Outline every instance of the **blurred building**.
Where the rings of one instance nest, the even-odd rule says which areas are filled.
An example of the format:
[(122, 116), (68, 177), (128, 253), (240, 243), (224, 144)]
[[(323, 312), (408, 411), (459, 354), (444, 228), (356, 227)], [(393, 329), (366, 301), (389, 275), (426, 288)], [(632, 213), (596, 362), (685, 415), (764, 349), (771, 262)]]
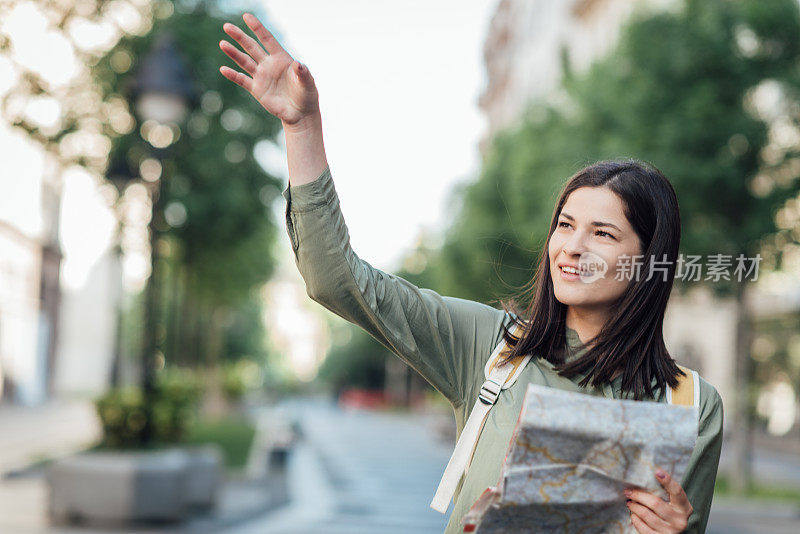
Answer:
[(551, 96), (557, 91), (562, 75), (562, 64), (565, 59), (573, 70), (580, 72), (589, 67), (594, 60), (602, 56), (617, 42), (622, 25), (635, 10), (664, 9), (681, 4), (676, 0), (500, 0), (492, 19), (484, 48), (484, 54), (488, 83), (480, 99), (480, 105), (488, 119), (488, 131), (481, 146), (498, 131), (509, 126), (521, 117), (521, 112), (531, 99)]
[[(97, 193), (97, 186), (87, 176), (77, 177), (74, 171), (66, 173), (33, 141), (22, 132), (0, 123), (0, 154), (8, 170), (0, 179), (0, 401), (32, 406), (59, 395), (85, 394), (94, 395), (108, 387), (113, 352), (120, 271), (102, 236), (97, 237), (98, 229), (109, 223), (95, 214), (107, 209)], [(65, 284), (65, 271), (71, 271), (73, 284)], [(71, 236), (69, 246), (65, 246), (65, 233)], [(83, 189), (74, 187), (77, 182), (83, 182)], [(94, 196), (84, 193), (93, 190)]]
[[(14, 176), (2, 183), (3, 202), (0, 206), (0, 400), (29, 405), (37, 404), (45, 399), (52, 389), (59, 320), (61, 249), (58, 240), (60, 201), (60, 184), (47, 171), (47, 165), (43, 165), (39, 176)], [(12, 152), (21, 139), (4, 130), (5, 148)]]

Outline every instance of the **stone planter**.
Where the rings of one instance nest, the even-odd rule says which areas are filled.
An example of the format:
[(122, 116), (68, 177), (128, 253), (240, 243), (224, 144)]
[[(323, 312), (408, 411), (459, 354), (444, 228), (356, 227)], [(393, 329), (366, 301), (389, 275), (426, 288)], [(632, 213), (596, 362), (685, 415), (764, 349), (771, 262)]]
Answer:
[(89, 452), (55, 461), (48, 471), (48, 483), (50, 491), (50, 515), (54, 522), (125, 523), (140, 521), (179, 521), (185, 517), (187, 510), (185, 496), (188, 480), (189, 456), (181, 451), (163, 451), (133, 452)]
[(187, 504), (193, 508), (205, 509), (214, 507), (217, 503), (219, 489), (223, 480), (223, 456), (219, 447), (212, 445), (185, 449), (189, 460), (188, 479), (186, 497)]
[(192, 508), (207, 508), (215, 506), (219, 487), (222, 481), (222, 454), (215, 446), (184, 449), (173, 449), (154, 451), (117, 451), (89, 452), (58, 460), (51, 465), (47, 477), (50, 493), (50, 516), (54, 523), (67, 523), (77, 521), (95, 524), (128, 524), (138, 522), (176, 522), (185, 519)]

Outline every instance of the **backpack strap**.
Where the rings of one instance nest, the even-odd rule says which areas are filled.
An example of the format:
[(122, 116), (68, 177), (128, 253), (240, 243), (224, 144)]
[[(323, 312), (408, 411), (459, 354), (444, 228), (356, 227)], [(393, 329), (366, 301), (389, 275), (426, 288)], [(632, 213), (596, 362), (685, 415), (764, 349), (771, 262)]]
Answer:
[(667, 403), (674, 405), (699, 407), (700, 393), (700, 381), (697, 371), (678, 365), (678, 366), (686, 375), (678, 377), (678, 385), (674, 388), (667, 389), (666, 394)]
[[(453, 496), (456, 487), (463, 474), (468, 470), (477, 442), (490, 410), (495, 403), (501, 391), (511, 386), (516, 380), (533, 355), (528, 355), (503, 365), (498, 365), (499, 361), (509, 353), (510, 349), (503, 338), (490, 356), (484, 369), (485, 381), (480, 390), (478, 397), (447, 465), (430, 507), (441, 513), (445, 513)], [(513, 335), (519, 336), (523, 326), (516, 324), (513, 330)]]

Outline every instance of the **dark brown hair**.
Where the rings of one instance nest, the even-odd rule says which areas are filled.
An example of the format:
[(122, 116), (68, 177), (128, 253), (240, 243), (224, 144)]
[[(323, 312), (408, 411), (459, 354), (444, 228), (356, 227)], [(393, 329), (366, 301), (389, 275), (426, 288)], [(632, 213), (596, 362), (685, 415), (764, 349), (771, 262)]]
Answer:
[[(506, 361), (528, 353), (549, 361), (562, 376), (571, 377), (581, 373), (587, 374), (578, 385), (599, 385), (610, 380), (618, 369), (622, 375), (622, 390), (632, 392), (636, 400), (654, 397), (653, 379), (657, 388), (675, 387), (682, 372), (667, 351), (663, 338), (663, 319), (674, 278), (680, 238), (680, 213), (674, 189), (664, 175), (651, 164), (635, 160), (602, 161), (581, 169), (567, 181), (556, 203), (547, 240), (542, 250), (536, 273), (518, 298), (501, 303), (517, 324), (526, 325), (520, 337), (515, 337), (508, 328), (504, 332), (504, 338), (513, 348)], [(549, 243), (566, 200), (571, 193), (580, 187), (607, 187), (623, 201), (625, 215), (638, 236), (642, 246), (642, 274), (632, 279), (607, 321), (595, 338), (586, 341), (583, 346), (588, 348), (581, 357), (566, 364), (566, 306), (556, 299), (550, 272)], [(667, 261), (667, 276), (659, 272), (648, 275), (651, 257), (660, 262)], [(530, 302), (521, 314), (517, 301)]]

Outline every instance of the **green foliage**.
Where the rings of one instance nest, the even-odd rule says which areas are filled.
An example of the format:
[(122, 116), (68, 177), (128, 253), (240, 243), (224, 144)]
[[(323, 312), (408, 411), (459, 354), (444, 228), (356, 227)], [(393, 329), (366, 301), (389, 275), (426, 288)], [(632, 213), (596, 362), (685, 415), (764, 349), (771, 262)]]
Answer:
[(318, 378), (330, 385), (334, 392), (338, 393), (349, 387), (355, 387), (373, 389), (383, 388), (385, 379), (385, 358), (390, 357), (396, 357), (372, 337), (360, 328), (348, 324), (339, 326), (337, 334), (343, 338), (340, 344), (335, 343), (327, 355), (318, 372)]
[(156, 440), (167, 442), (178, 442), (184, 437), (187, 428), (196, 415), (198, 404), (204, 390), (202, 375), (189, 369), (173, 368), (167, 368), (160, 371), (157, 377), (156, 394), (153, 406), (153, 412)]
[[(152, 399), (154, 442), (162, 444), (181, 442), (186, 433), (187, 429), (196, 415), (197, 407), (203, 388), (200, 375), (185, 369), (168, 369), (160, 372), (157, 378), (157, 387)], [(142, 442), (142, 433), (146, 420), (145, 399), (140, 389), (134, 388), (120, 388), (111, 390), (96, 400), (95, 405), (103, 430), (103, 445), (112, 448), (137, 448)]]
[[(258, 142), (273, 139), (280, 134), (280, 122), (265, 111), (248, 93), (220, 75), (217, 67), (227, 59), (218, 46), (224, 22), (233, 20), (241, 14), (241, 6), (232, 7), (236, 12), (223, 13), (219, 2), (208, 0), (163, 0), (153, 3), (153, 29), (144, 35), (127, 35), (92, 66), (92, 76), (106, 101), (123, 102), (134, 121), (132, 130), (121, 133), (113, 121), (103, 121), (104, 133), (113, 140), (109, 161), (116, 162), (116, 168), (137, 177), (142, 161), (156, 156), (162, 164), (157, 208), (151, 228), (156, 231), (155, 282), (159, 296), (160, 350), (173, 362), (189, 364), (250, 355), (265, 357), (263, 326), (254, 321), (261, 307), (252, 291), (271, 277), (275, 261), (271, 251), (278, 231), (270, 207), (280, 192), (280, 180), (266, 173), (255, 159), (253, 150)], [(147, 128), (136, 114), (132, 89), (140, 64), (161, 37), (170, 35), (188, 67), (198, 91), (176, 141), (166, 149), (156, 149), (142, 137)]]
[(240, 469), (246, 466), (255, 433), (255, 428), (248, 420), (241, 418), (228, 418), (216, 420), (199, 420), (189, 428), (188, 433), (184, 442), (188, 444), (216, 444), (222, 449), (226, 466), (231, 469)]
[(480, 179), (462, 192), (463, 207), (455, 222), (450, 228), (439, 258), (432, 263), (440, 270), (438, 277), (440, 291), (446, 294), (486, 302), (514, 293), (531, 278), (535, 269), (535, 260), (546, 238), (553, 207), (559, 188), (565, 177), (577, 170), (587, 161), (587, 150), (576, 133), (577, 128), (560, 111), (539, 105), (528, 112), (528, 118), (520, 127), (498, 134), (485, 160)]
[[(145, 36), (126, 36), (96, 64), (92, 72), (107, 96), (119, 95), (130, 98), (133, 79), (140, 64), (160, 36), (166, 33), (174, 36), (176, 45), (188, 64), (200, 95), (187, 118), (180, 139), (167, 151), (160, 153), (163, 165), (160, 205), (164, 209), (170, 206), (184, 208), (186, 215), (185, 221), (170, 226), (162, 215), (157, 221), (160, 232), (170, 237), (177, 246), (184, 266), (191, 274), (188, 279), (194, 293), (216, 302), (237, 302), (244, 298), (251, 287), (267, 278), (273, 267), (272, 256), (267, 253), (277, 231), (268, 206), (280, 193), (280, 181), (265, 173), (253, 157), (253, 148), (259, 140), (274, 138), (280, 131), (280, 122), (265, 112), (247, 93), (221, 76), (217, 67), (225, 57), (218, 48), (222, 25), (229, 18), (214, 13), (214, 4), (203, 2), (176, 2), (176, 9), (170, 17), (155, 20), (152, 31)], [(115, 139), (110, 160), (123, 159), (134, 172), (143, 160), (156, 152), (140, 135), (141, 125), (137, 117), (134, 129), (129, 134), (119, 135), (107, 124), (105, 133)], [(120, 73), (120, 57), (124, 57), (130, 65)]]
[(270, 356), (266, 347), (266, 342), (267, 333), (264, 325), (263, 316), (262, 299), (258, 292), (253, 292), (247, 301), (242, 303), (233, 310), (226, 332), (222, 354), (223, 360), (236, 361), (243, 359), (259, 363), (264, 363), (268, 361)]
[(143, 397), (140, 390), (128, 388), (111, 390), (95, 401), (95, 406), (103, 431), (103, 445), (112, 448), (132, 448), (138, 446), (141, 441), (141, 431), (145, 424), (146, 420)]
[[(432, 269), (441, 292), (487, 302), (507, 295), (529, 280), (546, 237), (556, 196), (566, 179), (581, 167), (599, 159), (632, 157), (652, 162), (664, 172), (676, 190), (682, 214), (682, 254), (721, 254), (753, 256), (770, 248), (768, 235), (778, 231), (773, 218), (777, 209), (800, 191), (796, 173), (788, 172), (800, 149), (796, 142), (786, 148), (770, 142), (768, 132), (774, 120), (754, 109), (754, 92), (765, 84), (778, 84), (783, 110), (794, 110), (791, 120), (796, 129), (800, 97), (800, 17), (795, 0), (764, 2), (756, 0), (711, 2), (687, 0), (683, 10), (636, 15), (624, 30), (617, 47), (583, 75), (565, 74), (566, 103), (557, 106), (536, 103), (529, 109), (522, 125), (497, 136), (487, 156), (479, 180), (462, 191), (463, 209), (448, 232), (444, 246)], [(714, 290), (728, 291), (731, 287), (715, 282)], [(797, 240), (786, 234), (785, 241)]]
[(247, 359), (241, 359), (235, 362), (226, 362), (222, 368), (223, 374), (222, 379), (223, 383), (222, 388), (227, 398), (233, 401), (239, 401), (249, 392), (254, 390), (262, 384), (262, 371), (260, 366), (254, 361)]

